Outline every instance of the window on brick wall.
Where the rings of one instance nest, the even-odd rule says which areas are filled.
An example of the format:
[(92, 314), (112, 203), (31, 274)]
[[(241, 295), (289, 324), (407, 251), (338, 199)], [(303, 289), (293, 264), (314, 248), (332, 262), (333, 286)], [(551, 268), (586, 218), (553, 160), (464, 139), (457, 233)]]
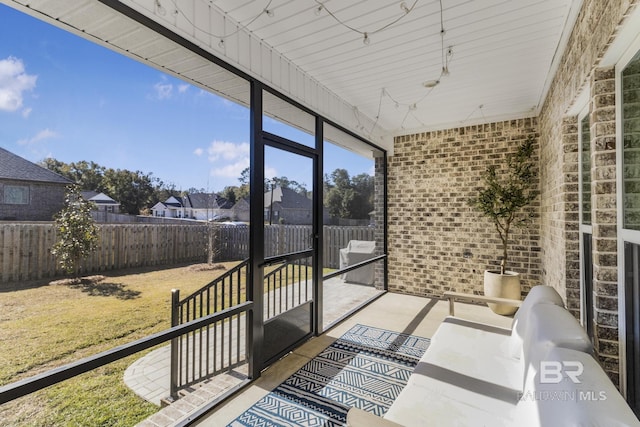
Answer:
[(636, 45), (635, 51), (627, 55), (629, 59), (618, 66), (619, 102), (619, 120), (618, 124), (619, 136), (622, 143), (618, 150), (618, 165), (621, 165), (618, 174), (618, 187), (620, 191), (618, 202), (621, 209), (619, 231), (619, 257), (620, 263), (618, 273), (624, 284), (624, 302), (621, 306), (625, 340), (623, 341), (621, 351), (625, 365), (622, 377), (627, 400), (636, 414), (640, 416), (640, 246), (640, 51)]
[(640, 51), (622, 71), (622, 115), (623, 149), (623, 228), (633, 230), (640, 230)]
[(582, 119), (580, 123), (580, 153), (581, 193), (581, 223), (584, 225), (592, 225), (591, 194), (591, 172), (590, 123), (589, 116), (587, 113)]
[(591, 191), (592, 182), (591, 171), (591, 139), (589, 111), (588, 107), (580, 114), (579, 125), (579, 166), (580, 174), (579, 178), (580, 184), (580, 250), (581, 272), (581, 320), (590, 338), (594, 339), (593, 290), (593, 266), (592, 243), (592, 214)]
[(5, 185), (4, 190), (4, 204), (29, 204), (29, 186)]

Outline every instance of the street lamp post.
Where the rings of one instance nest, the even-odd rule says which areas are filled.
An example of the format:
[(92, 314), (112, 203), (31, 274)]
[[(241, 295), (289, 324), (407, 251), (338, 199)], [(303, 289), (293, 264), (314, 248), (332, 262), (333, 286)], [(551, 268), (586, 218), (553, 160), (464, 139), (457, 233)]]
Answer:
[(269, 225), (272, 225), (273, 207), (273, 195), (275, 187), (275, 180), (273, 179), (272, 178), (271, 183), (270, 207), (269, 220)]

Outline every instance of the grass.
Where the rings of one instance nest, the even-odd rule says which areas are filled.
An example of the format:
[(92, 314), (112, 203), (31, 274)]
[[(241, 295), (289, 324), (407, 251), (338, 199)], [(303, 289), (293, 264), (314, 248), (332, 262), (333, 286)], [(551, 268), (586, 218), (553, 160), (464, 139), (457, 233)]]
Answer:
[[(86, 280), (82, 283), (58, 282), (37, 284), (27, 289), (0, 293), (0, 385), (13, 382), (160, 331), (170, 326), (170, 311), (171, 289), (178, 287), (182, 296), (188, 295), (231, 268), (236, 263), (224, 263), (225, 270), (200, 270), (184, 267), (152, 271), (138, 270), (107, 274), (100, 280)], [(125, 369), (142, 354), (141, 353), (0, 406), (0, 426), (26, 425), (31, 426), (128, 426), (136, 424), (157, 411), (158, 407), (141, 399), (128, 389), (122, 379)]]

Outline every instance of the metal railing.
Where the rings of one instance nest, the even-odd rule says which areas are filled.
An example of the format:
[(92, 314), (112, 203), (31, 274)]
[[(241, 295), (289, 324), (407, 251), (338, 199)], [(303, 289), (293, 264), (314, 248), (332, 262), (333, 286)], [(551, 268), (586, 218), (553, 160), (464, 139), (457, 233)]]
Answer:
[(265, 273), (264, 280), (264, 291), (265, 295), (264, 312), (264, 321), (270, 319), (290, 309), (310, 300), (312, 297), (312, 270), (309, 264), (310, 259), (306, 253), (302, 253), (298, 256), (288, 257), (286, 261), (276, 257), (271, 260), (267, 260), (267, 265), (275, 265), (281, 263), (280, 265), (271, 271)]
[[(247, 328), (244, 312), (171, 340), (170, 390), (170, 399), (177, 399), (181, 390), (219, 374), (235, 368), (247, 362)], [(264, 321), (269, 320), (312, 299), (312, 268), (309, 264), (309, 251), (295, 254), (287, 254), (265, 259), (264, 294)], [(246, 288), (249, 278), (249, 259), (243, 261), (235, 267), (182, 300), (178, 290), (172, 291), (172, 327), (236, 306), (246, 301)], [(385, 258), (385, 256), (379, 256), (326, 276), (326, 278), (359, 268)]]
[(61, 382), (150, 348), (194, 331), (205, 328), (212, 324), (241, 315), (245, 318), (247, 312), (253, 310), (253, 302), (248, 301), (222, 311), (186, 323), (100, 353), (68, 364), (29, 378), (0, 387), (0, 405), (31, 393)]
[[(177, 337), (171, 341), (170, 398), (177, 399), (179, 391), (192, 385), (239, 366), (247, 362), (247, 352), (246, 333), (247, 329), (245, 313), (238, 313), (185, 335)], [(177, 289), (172, 291), (172, 326), (176, 326), (240, 305), (246, 301), (246, 288), (249, 278), (249, 260), (244, 260), (235, 267), (182, 300)]]

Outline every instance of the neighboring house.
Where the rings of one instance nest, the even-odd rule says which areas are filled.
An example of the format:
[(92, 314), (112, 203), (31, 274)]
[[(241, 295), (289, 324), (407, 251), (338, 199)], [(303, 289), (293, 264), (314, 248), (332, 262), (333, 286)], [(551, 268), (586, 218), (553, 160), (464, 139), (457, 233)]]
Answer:
[(118, 213), (120, 212), (120, 203), (116, 201), (107, 195), (101, 192), (99, 193), (95, 191), (82, 191), (81, 194), (82, 198), (88, 201), (93, 202), (95, 206), (95, 210), (99, 212)]
[(157, 217), (176, 218), (185, 218), (185, 212), (183, 204), (183, 198), (175, 196), (171, 196), (164, 202), (159, 202), (151, 208), (153, 216)]
[(231, 219), (232, 215), (232, 210), (233, 204), (226, 199), (214, 193), (196, 193), (192, 194), (189, 194), (184, 197), (185, 207), (187, 213), (187, 217), (198, 220), (220, 220)]
[(214, 193), (194, 193), (182, 197), (172, 196), (164, 202), (159, 202), (151, 208), (153, 216), (169, 218), (183, 218), (199, 220), (215, 220), (234, 219), (232, 209), (234, 205), (226, 199)]
[(231, 209), (232, 214), (231, 216), (232, 220), (236, 221), (249, 222), (250, 220), (250, 205), (248, 199), (242, 198), (235, 203)]
[(72, 181), (62, 176), (12, 153), (0, 147), (0, 220), (31, 221), (52, 221), (54, 214), (63, 209), (66, 188)]
[(312, 200), (302, 195), (291, 189), (278, 186), (274, 190), (264, 193), (264, 220), (269, 223), (276, 224), (281, 223), (303, 225), (312, 224)]

